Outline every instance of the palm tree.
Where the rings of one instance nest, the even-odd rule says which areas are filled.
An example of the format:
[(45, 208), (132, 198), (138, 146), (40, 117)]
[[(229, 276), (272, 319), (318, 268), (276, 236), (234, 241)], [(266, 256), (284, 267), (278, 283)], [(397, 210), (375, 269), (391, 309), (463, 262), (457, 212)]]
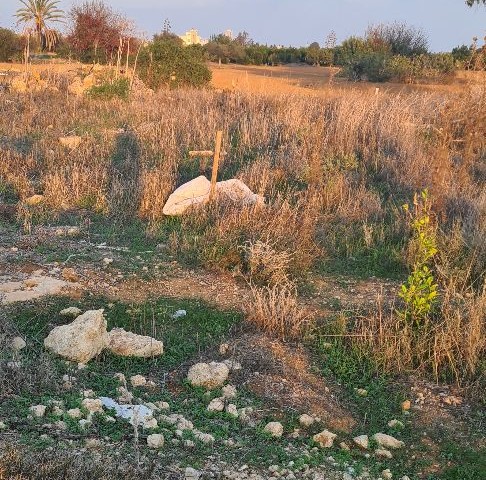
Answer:
[(42, 51), (46, 49), (52, 50), (58, 39), (58, 35), (57, 31), (48, 27), (47, 22), (62, 22), (64, 17), (64, 12), (56, 7), (60, 0), (20, 0), (24, 7), (17, 10), (15, 17), (19, 18), (17, 23), (25, 23), (26, 29), (36, 34)]

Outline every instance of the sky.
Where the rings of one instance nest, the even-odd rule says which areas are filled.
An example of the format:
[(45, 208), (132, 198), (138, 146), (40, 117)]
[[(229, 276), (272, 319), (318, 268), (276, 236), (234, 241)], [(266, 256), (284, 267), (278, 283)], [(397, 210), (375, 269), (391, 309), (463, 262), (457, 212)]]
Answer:
[[(331, 31), (336, 32), (338, 43), (351, 35), (362, 35), (369, 25), (399, 21), (421, 29), (428, 35), (430, 51), (450, 51), (453, 47), (464, 44), (469, 45), (474, 36), (481, 39), (486, 36), (486, 6), (466, 7), (464, 0), (104, 0), (115, 10), (134, 20), (140, 32), (149, 37), (161, 30), (165, 19), (169, 19), (173, 33), (182, 34), (195, 27), (203, 38), (230, 29), (236, 34), (240, 31), (247, 31), (253, 40), (262, 43), (281, 45), (304, 46), (316, 41), (322, 44)], [(15, 28), (15, 21), (13, 15), (21, 3), (17, 0), (0, 0), (0, 27)], [(73, 3), (82, 3), (81, 0), (61, 0), (59, 6), (67, 11)]]

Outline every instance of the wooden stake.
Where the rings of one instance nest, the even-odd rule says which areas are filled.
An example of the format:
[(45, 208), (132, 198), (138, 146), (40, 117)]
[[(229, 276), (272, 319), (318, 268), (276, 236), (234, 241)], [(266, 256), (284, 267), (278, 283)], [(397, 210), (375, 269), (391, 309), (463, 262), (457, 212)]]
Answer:
[(211, 187), (209, 201), (213, 200), (216, 192), (216, 186), (219, 163), (221, 150), (222, 138), (222, 131), (217, 131), (213, 163), (211, 182)]

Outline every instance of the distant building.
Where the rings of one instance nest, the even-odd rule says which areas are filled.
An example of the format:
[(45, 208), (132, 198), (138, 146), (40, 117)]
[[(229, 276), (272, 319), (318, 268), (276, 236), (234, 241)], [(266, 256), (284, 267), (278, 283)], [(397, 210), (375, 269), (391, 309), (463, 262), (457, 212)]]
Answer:
[(199, 35), (197, 30), (193, 28), (185, 33), (185, 35), (181, 35), (180, 37), (185, 45), (187, 46), (192, 45), (203, 45), (207, 43), (207, 40), (201, 38)]
[(231, 29), (227, 29), (223, 34), (224, 36), (230, 38), (228, 39), (233, 40), (233, 31)]

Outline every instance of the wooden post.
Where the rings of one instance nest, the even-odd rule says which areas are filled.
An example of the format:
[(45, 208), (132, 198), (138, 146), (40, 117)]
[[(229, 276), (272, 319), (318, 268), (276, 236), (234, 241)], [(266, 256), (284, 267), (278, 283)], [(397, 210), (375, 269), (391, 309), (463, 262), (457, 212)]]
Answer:
[(216, 185), (219, 165), (220, 155), (221, 153), (222, 135), (223, 132), (219, 130), (216, 135), (216, 140), (214, 154), (212, 173), (211, 182), (211, 186), (209, 200), (213, 200), (216, 192)]

